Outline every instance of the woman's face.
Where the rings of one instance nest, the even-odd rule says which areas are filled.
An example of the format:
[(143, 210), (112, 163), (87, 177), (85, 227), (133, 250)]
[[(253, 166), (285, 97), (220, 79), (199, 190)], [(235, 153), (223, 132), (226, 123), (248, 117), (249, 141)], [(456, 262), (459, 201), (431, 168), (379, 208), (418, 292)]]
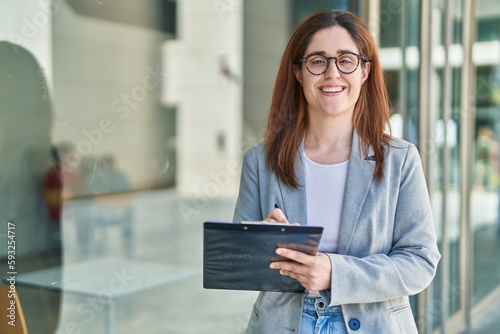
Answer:
[[(325, 73), (318, 75), (314, 75), (309, 72), (304, 62), (301, 69), (296, 68), (295, 73), (297, 80), (301, 83), (308, 106), (309, 117), (333, 116), (337, 117), (342, 115), (351, 120), (355, 105), (358, 99), (362, 85), (368, 76), (370, 65), (368, 62), (363, 68), (361, 60), (355, 71), (349, 74), (345, 74), (339, 71), (335, 64), (335, 60), (331, 59), (328, 67)], [(333, 26), (316, 32), (306, 50), (304, 57), (317, 53), (329, 57), (333, 57), (347, 51), (359, 54), (361, 52), (347, 30), (340, 26)]]

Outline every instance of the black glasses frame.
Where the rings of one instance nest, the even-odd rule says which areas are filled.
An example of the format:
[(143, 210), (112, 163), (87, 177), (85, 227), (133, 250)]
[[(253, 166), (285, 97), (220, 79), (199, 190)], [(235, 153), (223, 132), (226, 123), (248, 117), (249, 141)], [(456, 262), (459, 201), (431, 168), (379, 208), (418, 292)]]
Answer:
[[(309, 58), (315, 56), (319, 56), (324, 57), (327, 61), (327, 65), (325, 69), (322, 73), (317, 74), (312, 72), (311, 71), (306, 65), (307, 71), (313, 75), (322, 75), (328, 70), (331, 60), (335, 60), (335, 64), (339, 72), (343, 73), (344, 74), (350, 74), (356, 71), (359, 66), (361, 60), (362, 61), (368, 61), (362, 55), (354, 53), (354, 52), (347, 51), (341, 53), (336, 56), (328, 57), (322, 54), (314, 54), (316, 53), (311, 54), (306, 57), (300, 59), (297, 63), (298, 64), (302, 63), (306, 63)], [(346, 54), (350, 54), (355, 56), (358, 60), (358, 62), (356, 66), (352, 71), (348, 72), (342, 71), (339, 67), (337, 61), (338, 57), (340, 57)]]

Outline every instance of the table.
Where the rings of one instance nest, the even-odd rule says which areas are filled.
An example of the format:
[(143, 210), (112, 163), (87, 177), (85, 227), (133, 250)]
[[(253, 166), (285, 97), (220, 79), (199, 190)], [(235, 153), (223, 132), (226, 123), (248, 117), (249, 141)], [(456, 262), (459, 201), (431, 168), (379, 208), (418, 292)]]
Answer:
[[(107, 333), (115, 333), (115, 309), (114, 302), (118, 299), (149, 289), (176, 282), (202, 273), (199, 269), (133, 259), (113, 258), (105, 257), (70, 264), (59, 267), (55, 267), (17, 275), (16, 284), (20, 285), (57, 290), (66, 293), (73, 293), (96, 298), (96, 301), (106, 308), (106, 317)], [(59, 277), (62, 279), (54, 281), (51, 277)]]

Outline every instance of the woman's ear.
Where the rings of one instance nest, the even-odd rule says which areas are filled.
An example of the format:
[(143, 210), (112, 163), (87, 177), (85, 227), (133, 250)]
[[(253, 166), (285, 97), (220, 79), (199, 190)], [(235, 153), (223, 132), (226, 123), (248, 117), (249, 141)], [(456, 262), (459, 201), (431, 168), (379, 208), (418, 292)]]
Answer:
[(298, 82), (302, 85), (302, 72), (299, 68), (298, 65), (293, 65), (293, 68), (294, 74)]
[(368, 76), (370, 72), (371, 67), (371, 63), (370, 62), (366, 62), (364, 67), (362, 67), (362, 75), (363, 73), (362, 79), (362, 83), (364, 83), (368, 77)]

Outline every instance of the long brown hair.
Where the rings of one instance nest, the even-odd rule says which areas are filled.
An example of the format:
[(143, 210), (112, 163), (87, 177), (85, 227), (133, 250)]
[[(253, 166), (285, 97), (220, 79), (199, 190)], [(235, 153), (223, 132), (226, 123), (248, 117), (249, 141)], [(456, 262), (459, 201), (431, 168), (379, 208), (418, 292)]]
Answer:
[[(366, 80), (362, 86), (359, 97), (354, 109), (353, 120), (354, 127), (358, 134), (361, 142), (363, 155), (368, 159), (368, 147), (373, 146), (375, 165), (374, 176), (379, 182), (383, 177), (383, 167), (385, 158), (383, 144), (388, 144), (391, 137), (383, 132), (389, 121), (389, 105), (383, 72), (379, 59), (377, 48), (372, 36), (368, 29), (357, 16), (350, 12), (344, 11), (320, 10), (315, 12), (305, 19), (294, 31), (283, 53), (274, 88), (267, 124), (264, 142), (266, 150), (266, 159), (268, 168), (276, 173), (279, 179), (291, 187), (298, 188), (294, 164), (298, 148), (308, 125), (308, 117), (307, 104), (302, 87), (294, 75), (294, 66), (302, 66), (297, 61), (304, 56), (307, 48), (316, 32), (322, 29), (338, 25), (347, 30), (366, 60), (371, 63), (370, 71)], [(363, 60), (361, 66), (366, 66)]]

